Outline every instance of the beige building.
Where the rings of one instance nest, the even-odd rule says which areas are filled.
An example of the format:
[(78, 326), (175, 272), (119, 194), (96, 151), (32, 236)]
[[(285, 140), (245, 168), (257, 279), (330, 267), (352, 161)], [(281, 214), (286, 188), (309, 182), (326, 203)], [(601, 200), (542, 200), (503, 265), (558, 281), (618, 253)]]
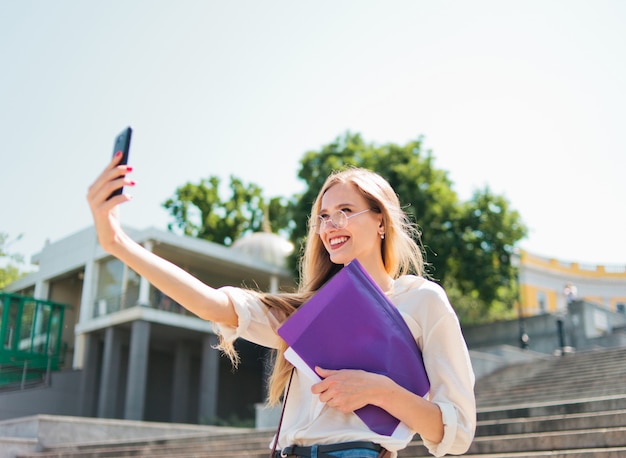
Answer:
[[(214, 348), (217, 340), (212, 324), (190, 314), (126, 266), (103, 251), (99, 245), (92, 227), (44, 247), (34, 258), (40, 269), (8, 286), (7, 292), (65, 305), (62, 336), (64, 352), (60, 371), (53, 375), (53, 383), (45, 390), (0, 393), (0, 420), (42, 413), (95, 417), (187, 423), (207, 423), (258, 418), (258, 406), (264, 399), (267, 350), (242, 340), (236, 342), (243, 359), (239, 369), (232, 371), (229, 361)], [(522, 251), (518, 257), (521, 298), (519, 310), (534, 349), (550, 353), (557, 342), (552, 321), (567, 309), (568, 298), (579, 304), (594, 303), (593, 311), (573, 314), (570, 320), (562, 320), (567, 344), (583, 348), (587, 339), (599, 338), (622, 326), (626, 301), (626, 267), (586, 266), (545, 258)], [(257, 233), (237, 241), (229, 248), (221, 245), (152, 228), (142, 230), (126, 229), (130, 236), (149, 250), (181, 267), (213, 287), (228, 285), (252, 287), (264, 291), (292, 290), (295, 286), (291, 273), (285, 264), (285, 258), (292, 248), (288, 242), (273, 234)], [(506, 343), (515, 346), (522, 331), (517, 321), (511, 323), (512, 328), (502, 327), (500, 340), (496, 328), (465, 330), (468, 343), (478, 346)], [(537, 327), (531, 321), (543, 317)]]
[(590, 303), (597, 304), (611, 311), (625, 313), (626, 303), (626, 264), (619, 266), (587, 265), (542, 257), (522, 250), (519, 255), (519, 275), (520, 297), (519, 311), (522, 316), (531, 316), (546, 313), (554, 313), (566, 310), (568, 301), (575, 299)]
[[(255, 418), (255, 405), (264, 401), (264, 379), (267, 350), (245, 341), (236, 342), (243, 361), (236, 372), (215, 347), (218, 341), (212, 324), (189, 313), (118, 260), (105, 253), (99, 245), (93, 228), (88, 228), (44, 247), (33, 259), (39, 270), (9, 285), (6, 292), (67, 305), (64, 314), (62, 337), (64, 348), (60, 373), (55, 374), (49, 395), (38, 397), (31, 392), (25, 399), (20, 393), (4, 393), (0, 400), (0, 420), (39, 413), (51, 413), (94, 417), (190, 423), (210, 423)], [(294, 290), (294, 280), (284, 261), (292, 245), (275, 234), (257, 233), (243, 238), (229, 247), (152, 228), (138, 230), (127, 229), (129, 236), (149, 250), (183, 268), (210, 286), (245, 286), (264, 291)], [(60, 386), (65, 386), (63, 393), (53, 393)]]

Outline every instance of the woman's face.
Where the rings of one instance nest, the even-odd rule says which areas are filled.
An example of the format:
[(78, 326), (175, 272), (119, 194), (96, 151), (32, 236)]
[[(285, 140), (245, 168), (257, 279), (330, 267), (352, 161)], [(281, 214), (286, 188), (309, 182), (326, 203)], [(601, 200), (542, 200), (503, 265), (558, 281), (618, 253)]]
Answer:
[(337, 228), (329, 221), (322, 225), (319, 235), (333, 263), (346, 265), (356, 258), (364, 266), (380, 263), (381, 259), (380, 236), (383, 231), (382, 226), (382, 215), (372, 211), (356, 214), (369, 208), (366, 199), (351, 184), (343, 183), (334, 185), (326, 191), (322, 198), (319, 215), (328, 220), (330, 216), (341, 210), (349, 218), (345, 228)]

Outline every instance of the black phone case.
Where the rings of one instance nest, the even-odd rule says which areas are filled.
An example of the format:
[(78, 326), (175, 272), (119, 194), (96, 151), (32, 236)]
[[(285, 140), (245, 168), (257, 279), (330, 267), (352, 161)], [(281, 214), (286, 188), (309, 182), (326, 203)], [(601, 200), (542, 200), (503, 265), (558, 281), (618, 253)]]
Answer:
[[(119, 165), (124, 165), (128, 164), (128, 160), (129, 154), (132, 131), (131, 127), (128, 127), (118, 135), (115, 140), (114, 144), (113, 153), (113, 157), (117, 152), (122, 151), (122, 157), (118, 164)], [(123, 186), (119, 186), (121, 187), (111, 193), (107, 200), (117, 195), (122, 194), (123, 190)]]

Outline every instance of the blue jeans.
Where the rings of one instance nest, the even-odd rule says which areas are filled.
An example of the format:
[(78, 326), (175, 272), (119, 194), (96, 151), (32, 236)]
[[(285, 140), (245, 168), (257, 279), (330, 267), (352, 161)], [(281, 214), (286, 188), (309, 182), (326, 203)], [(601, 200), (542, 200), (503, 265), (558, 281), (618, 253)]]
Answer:
[[(362, 449), (353, 449), (331, 452), (326, 452), (326, 454), (332, 456), (336, 457), (349, 458), (377, 458), (380, 453), (374, 450)], [(317, 448), (314, 453), (312, 449), (311, 458), (317, 458)]]

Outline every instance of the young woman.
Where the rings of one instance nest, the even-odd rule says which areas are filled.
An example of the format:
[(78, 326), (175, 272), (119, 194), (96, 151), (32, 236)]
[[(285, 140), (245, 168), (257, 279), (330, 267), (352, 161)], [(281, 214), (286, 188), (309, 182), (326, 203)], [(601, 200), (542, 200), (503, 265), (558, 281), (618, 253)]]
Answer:
[[(368, 404), (380, 407), (401, 421), (421, 437), (431, 453), (436, 456), (465, 453), (473, 439), (475, 427), (474, 377), (466, 345), (456, 316), (443, 289), (422, 277), (423, 264), (420, 249), (412, 237), (414, 229), (409, 223), (391, 186), (379, 175), (364, 169), (350, 169), (333, 174), (327, 180), (313, 205), (307, 242), (301, 266), (301, 283), (298, 293), (273, 295), (232, 287), (213, 289), (167, 261), (146, 250), (127, 236), (120, 227), (117, 206), (131, 199), (126, 193), (106, 200), (114, 189), (135, 184), (128, 177), (131, 167), (117, 165), (120, 157), (116, 156), (89, 188), (88, 199), (100, 243), (105, 250), (115, 256), (166, 294), (200, 317), (216, 323), (221, 339), (221, 348), (236, 361), (232, 343), (239, 337), (277, 350), (269, 395), (269, 403), (278, 403), (291, 379), (281, 430), (277, 442), (276, 456), (346, 457), (377, 457), (387, 450), (394, 457), (411, 439), (398, 439), (373, 433), (353, 412)], [(358, 370), (332, 370), (316, 368), (322, 380), (316, 384), (293, 368), (282, 356), (287, 344), (275, 333), (281, 323), (338, 271), (354, 259), (358, 260), (403, 315), (422, 351), (425, 366), (431, 385), (430, 391), (425, 398), (412, 393), (385, 376)]]

